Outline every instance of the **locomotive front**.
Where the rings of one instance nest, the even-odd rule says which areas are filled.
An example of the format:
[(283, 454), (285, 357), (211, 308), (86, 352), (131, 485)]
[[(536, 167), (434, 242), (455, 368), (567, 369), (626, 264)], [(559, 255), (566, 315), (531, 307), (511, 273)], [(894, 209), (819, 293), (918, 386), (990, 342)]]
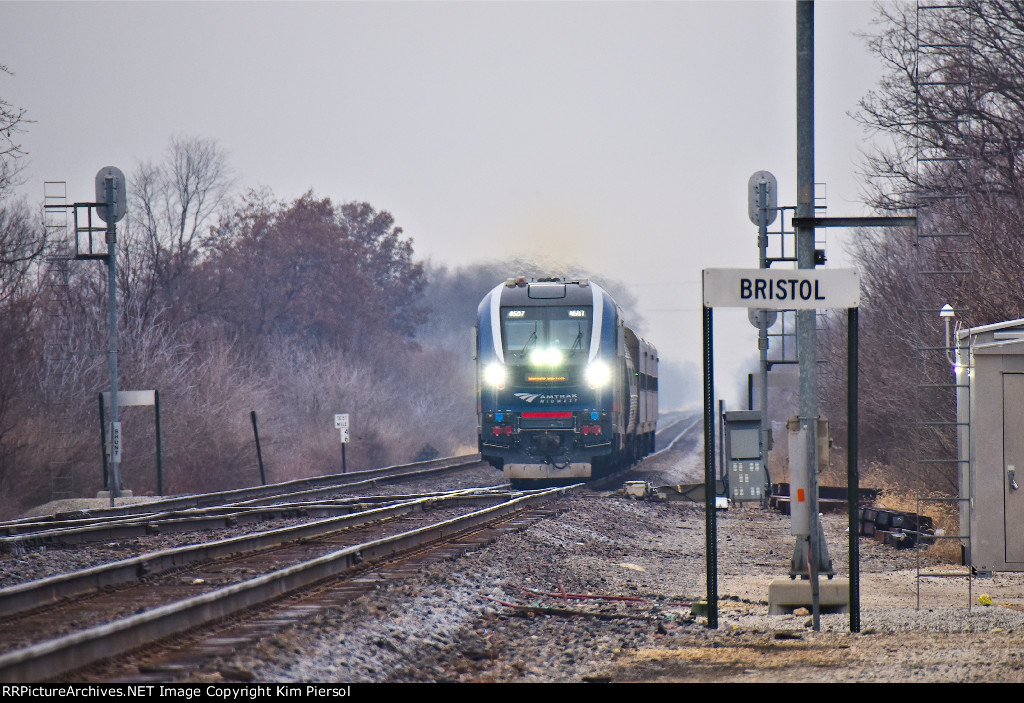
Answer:
[(600, 472), (612, 454), (622, 427), (615, 410), (620, 404), (616, 354), (619, 313), (612, 299), (598, 286), (587, 281), (540, 280), (532, 282), (513, 278), (493, 289), (479, 305), (477, 336), (479, 441), (481, 454), (511, 481), (586, 478)]

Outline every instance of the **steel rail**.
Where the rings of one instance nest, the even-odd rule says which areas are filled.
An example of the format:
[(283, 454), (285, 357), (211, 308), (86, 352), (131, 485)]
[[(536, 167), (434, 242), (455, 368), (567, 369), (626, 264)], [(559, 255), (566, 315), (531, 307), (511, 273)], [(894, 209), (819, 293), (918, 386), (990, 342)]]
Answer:
[[(469, 466), (480, 461), (479, 454), (449, 457), (388, 467), (297, 479), (271, 484), (207, 493), (180, 496), (142, 503), (133, 503), (104, 508), (58, 514), (88, 514), (91, 518), (147, 514), (153, 512), (168, 512), (202, 507), (231, 505), (278, 496), (305, 495), (318, 488), (329, 490), (333, 488), (371, 483), (373, 479), (406, 478), (417, 475), (425, 475)], [(45, 522), (54, 516), (34, 516), (0, 523), (0, 534), (4, 534), (6, 530), (33, 523)]]
[(251, 608), (327, 578), (335, 577), (364, 562), (393, 557), (407, 550), (452, 538), (466, 531), (520, 512), (582, 486), (576, 483), (572, 486), (533, 492), (469, 514), (388, 537), (353, 546), (251, 579), (126, 618), (20, 649), (0, 656), (0, 682), (18, 682), (42, 680), (137, 648), (161, 638), (212, 622), (247, 608)]
[(208, 542), (165, 549), (65, 574), (61, 574), (0, 589), (0, 614), (16, 613), (65, 598), (77, 596), (103, 588), (136, 581), (145, 576), (196, 562), (222, 558), (310, 538), (325, 536), (338, 531), (402, 516), (423, 508), (442, 504), (457, 505), (475, 501), (500, 499), (502, 495), (473, 493), (469, 488), (446, 495), (407, 500), (342, 516), (333, 517), (266, 531)]
[(643, 459), (646, 460), (667, 452), (671, 450), (678, 441), (702, 423), (703, 419), (704, 418), (698, 417), (686, 427), (664, 448), (648, 455), (648, 456)]
[[(364, 505), (369, 502), (397, 502), (403, 498), (397, 496), (355, 496), (328, 501), (279, 503), (267, 505), (226, 505), (159, 513), (150, 513), (118, 517), (105, 517), (95, 520), (81, 519), (26, 526), (24, 531), (14, 536), (0, 536), (0, 553), (18, 553), (27, 547), (48, 544), (72, 544), (130, 538), (156, 534), (235, 527), (242, 524), (269, 519), (285, 519), (289, 513), (301, 515), (351, 513), (354, 506)], [(418, 498), (444, 495), (451, 492), (434, 492), (408, 496), (407, 500)], [(491, 488), (499, 489), (504, 485)]]

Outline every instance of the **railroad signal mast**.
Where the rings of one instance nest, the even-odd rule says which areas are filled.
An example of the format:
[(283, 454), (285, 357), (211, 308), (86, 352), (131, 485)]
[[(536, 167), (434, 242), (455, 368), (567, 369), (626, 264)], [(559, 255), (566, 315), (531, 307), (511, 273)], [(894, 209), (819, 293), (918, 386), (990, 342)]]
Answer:
[[(108, 367), (110, 378), (109, 410), (110, 414), (109, 430), (110, 478), (108, 487), (111, 507), (120, 493), (121, 431), (119, 416), (118, 389), (118, 358), (116, 259), (116, 224), (123, 219), (126, 213), (127, 196), (125, 176), (121, 170), (112, 166), (101, 168), (95, 178), (95, 202), (52, 205), (44, 205), (45, 210), (73, 208), (74, 218), (75, 260), (100, 260), (106, 262), (108, 275)], [(95, 239), (100, 233), (104, 234), (106, 249), (105, 253)], [(107, 226), (94, 223), (93, 214)]]

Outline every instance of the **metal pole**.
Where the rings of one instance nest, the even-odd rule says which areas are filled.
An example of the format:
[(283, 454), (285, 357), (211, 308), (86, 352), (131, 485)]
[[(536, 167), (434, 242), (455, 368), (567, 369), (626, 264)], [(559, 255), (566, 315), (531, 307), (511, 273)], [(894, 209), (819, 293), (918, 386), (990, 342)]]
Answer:
[(256, 447), (259, 469), (261, 481), (261, 485), (266, 485), (266, 480), (260, 442), (257, 425), (257, 416), (256, 411), (251, 411), (251, 419), (254, 432)]
[[(817, 443), (816, 310), (798, 311), (798, 345), (800, 380), (800, 424), (807, 433), (807, 460), (809, 480), (810, 535), (809, 540), (809, 572), (812, 600), (812, 622), (814, 631), (820, 630), (819, 586), (818, 579), (820, 551), (818, 509), (817, 464)], [(812, 0), (798, 0), (796, 7), (796, 36), (797, 148), (797, 217), (809, 218), (814, 216), (814, 91), (814, 42), (813, 29), (814, 7)], [(814, 226), (796, 227), (798, 269), (814, 269)], [(796, 548), (800, 549), (799, 537)]]
[(106, 239), (108, 250), (106, 258), (108, 273), (108, 329), (109, 339), (108, 362), (110, 381), (110, 401), (111, 447), (110, 467), (111, 477), (109, 494), (111, 507), (115, 506), (115, 500), (119, 494), (121, 485), (120, 472), (120, 433), (118, 397), (118, 358), (117, 301), (116, 263), (116, 225), (114, 221), (114, 179), (108, 175), (105, 181), (105, 200), (110, 221), (107, 228)]
[(160, 410), (159, 391), (155, 389), (154, 394), (155, 418), (156, 444), (156, 459), (158, 495), (163, 496), (162, 455), (161, 426), (160, 419)]
[(719, 400), (717, 420), (718, 424), (719, 456), (718, 471), (717, 473), (718, 479), (724, 481), (726, 477), (725, 442), (725, 431), (724, 422), (725, 404), (724, 400)]
[[(768, 311), (762, 308), (758, 313), (758, 343), (760, 367), (760, 435), (759, 439), (762, 467), (766, 468), (768, 451), (768, 392), (767, 385), (768, 362), (767, 355), (769, 346), (768, 335)], [(767, 268), (768, 226), (768, 184), (761, 181), (758, 185), (758, 223), (759, 267), (763, 269)], [(763, 498), (762, 503), (766, 504), (768, 491), (763, 489), (762, 494)], [(769, 475), (765, 469), (765, 476)]]
[(103, 473), (103, 488), (109, 491), (109, 471), (107, 451), (106, 426), (105, 419), (105, 410), (104, 405), (103, 394), (101, 391), (98, 395), (99, 405), (100, 430), (101, 432), (101, 446)]
[(718, 629), (717, 561), (716, 516), (716, 491), (714, 445), (715, 443), (713, 373), (713, 310), (705, 306), (703, 310), (704, 411), (705, 502), (706, 522), (706, 577), (708, 629)]
[(849, 532), (849, 586), (850, 628), (851, 632), (860, 632), (859, 569), (859, 484), (858, 461), (858, 352), (859, 339), (857, 308), (848, 308), (847, 313), (848, 328), (847, 373), (848, 404), (847, 411), (848, 474)]
[(342, 458), (343, 462), (342, 467), (342, 473), (347, 473), (346, 454), (346, 444), (342, 442)]

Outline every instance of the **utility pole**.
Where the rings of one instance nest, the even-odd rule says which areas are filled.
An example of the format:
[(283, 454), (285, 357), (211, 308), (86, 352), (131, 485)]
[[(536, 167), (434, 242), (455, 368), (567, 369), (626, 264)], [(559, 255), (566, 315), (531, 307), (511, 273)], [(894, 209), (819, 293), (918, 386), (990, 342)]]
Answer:
[[(814, 631), (820, 630), (819, 570), (823, 563), (828, 570), (827, 548), (820, 538), (821, 529), (818, 517), (818, 494), (817, 471), (818, 428), (816, 310), (800, 310), (797, 314), (800, 406), (798, 420), (800, 431), (806, 442), (806, 464), (808, 476), (809, 535), (797, 535), (791, 573), (806, 571), (810, 580), (812, 603), (812, 622)], [(810, 218), (796, 227), (798, 269), (813, 269), (815, 265), (815, 227), (806, 223), (815, 215), (814, 109), (814, 5), (812, 0), (798, 0), (796, 4), (797, 162), (797, 218)]]

